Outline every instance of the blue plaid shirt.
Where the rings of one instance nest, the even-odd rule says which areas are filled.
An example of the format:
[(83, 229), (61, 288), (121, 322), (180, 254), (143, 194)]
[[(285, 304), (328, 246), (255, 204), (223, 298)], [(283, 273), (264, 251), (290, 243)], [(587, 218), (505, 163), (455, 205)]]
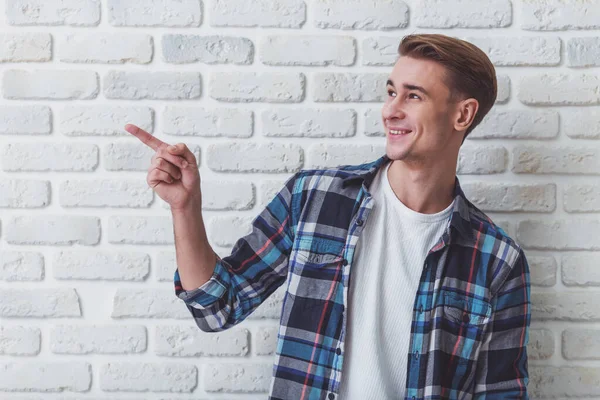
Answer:
[[(252, 224), (252, 231), (236, 243), (230, 256), (218, 260), (212, 278), (197, 290), (183, 291), (177, 271), (175, 275), (175, 292), (187, 305), (200, 329), (207, 331), (221, 331), (241, 322), (281, 285), (286, 284), (270, 395), (270, 399), (335, 399), (339, 390), (344, 356), (349, 282), (356, 245), (373, 205), (369, 187), (379, 169), (389, 161), (387, 156), (369, 164), (322, 170), (307, 170), (296, 173)], [(527, 399), (528, 370), (526, 349), (530, 319), (530, 295), (529, 268), (523, 251), (508, 235), (465, 198), (457, 179), (453, 211), (444, 233), (426, 257), (414, 305), (407, 369), (406, 399)]]

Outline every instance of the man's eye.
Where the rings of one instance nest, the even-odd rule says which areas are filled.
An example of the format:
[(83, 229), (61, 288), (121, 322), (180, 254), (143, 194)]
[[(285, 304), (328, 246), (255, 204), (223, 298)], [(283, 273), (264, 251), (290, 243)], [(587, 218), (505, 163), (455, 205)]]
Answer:
[(396, 94), (391, 90), (389, 90), (387, 91), (388, 95), (388, 96), (393, 97), (395, 97)]
[[(410, 93), (409, 96), (409, 98), (413, 98), (420, 99), (420, 98), (417, 94), (413, 93)], [(413, 96), (415, 97), (412, 97)]]

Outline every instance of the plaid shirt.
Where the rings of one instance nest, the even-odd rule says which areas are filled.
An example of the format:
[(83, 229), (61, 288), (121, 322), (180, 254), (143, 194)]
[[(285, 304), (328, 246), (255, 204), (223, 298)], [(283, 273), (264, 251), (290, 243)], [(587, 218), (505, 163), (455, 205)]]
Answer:
[[(218, 260), (212, 278), (200, 288), (188, 291), (182, 289), (179, 274), (175, 273), (175, 293), (186, 303), (200, 329), (207, 331), (221, 331), (241, 322), (281, 285), (286, 285), (280, 324), (270, 399), (336, 399), (340, 384), (345, 345), (348, 291), (355, 248), (373, 205), (368, 189), (377, 172), (390, 159), (383, 157), (372, 163), (335, 169), (302, 171), (295, 174), (253, 223), (251, 232), (236, 243), (230, 256)], [(457, 179), (455, 191), (456, 201), (445, 232), (426, 257), (414, 305), (407, 369), (406, 399), (527, 399), (528, 370), (526, 349), (530, 319), (530, 289), (528, 264), (521, 248), (486, 216), (465, 198)]]

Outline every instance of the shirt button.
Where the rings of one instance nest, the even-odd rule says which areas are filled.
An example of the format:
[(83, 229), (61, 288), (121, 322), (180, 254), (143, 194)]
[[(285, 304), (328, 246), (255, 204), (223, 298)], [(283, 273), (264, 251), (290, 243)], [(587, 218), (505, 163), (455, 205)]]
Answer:
[(417, 351), (416, 350), (414, 354), (415, 360), (418, 360), (419, 358), (419, 352)]
[(423, 306), (422, 303), (419, 307), (419, 313), (423, 313)]
[(348, 265), (348, 260), (346, 259), (345, 258), (342, 262), (343, 265), (346, 266)]
[(329, 393), (328, 398), (329, 400), (333, 400), (335, 398), (335, 394), (333, 393)]
[(466, 313), (464, 313), (462, 318), (463, 322), (467, 323), (470, 322), (470, 318), (468, 314)]
[(412, 400), (416, 400), (416, 397), (414, 396), (412, 396)]
[(341, 355), (342, 352), (340, 348), (337, 348), (336, 350), (336, 354), (339, 355)]
[(358, 226), (362, 226), (364, 222), (362, 219), (358, 219), (356, 222), (356, 223)]

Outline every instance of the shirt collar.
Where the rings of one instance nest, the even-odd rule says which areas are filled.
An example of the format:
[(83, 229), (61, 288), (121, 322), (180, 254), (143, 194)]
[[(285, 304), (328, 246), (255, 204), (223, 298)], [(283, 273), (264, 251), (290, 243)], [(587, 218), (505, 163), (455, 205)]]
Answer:
[[(454, 200), (453, 210), (450, 219), (450, 226), (455, 228), (461, 234), (468, 238), (473, 238), (473, 231), (470, 218), (470, 211), (471, 204), (466, 197), (460, 185), (458, 177), (455, 177)], [(358, 166), (350, 167), (344, 170), (350, 174), (343, 179), (342, 187), (345, 188), (352, 184), (362, 183), (367, 191), (381, 168), (391, 161), (388, 157), (384, 155), (375, 161)]]

